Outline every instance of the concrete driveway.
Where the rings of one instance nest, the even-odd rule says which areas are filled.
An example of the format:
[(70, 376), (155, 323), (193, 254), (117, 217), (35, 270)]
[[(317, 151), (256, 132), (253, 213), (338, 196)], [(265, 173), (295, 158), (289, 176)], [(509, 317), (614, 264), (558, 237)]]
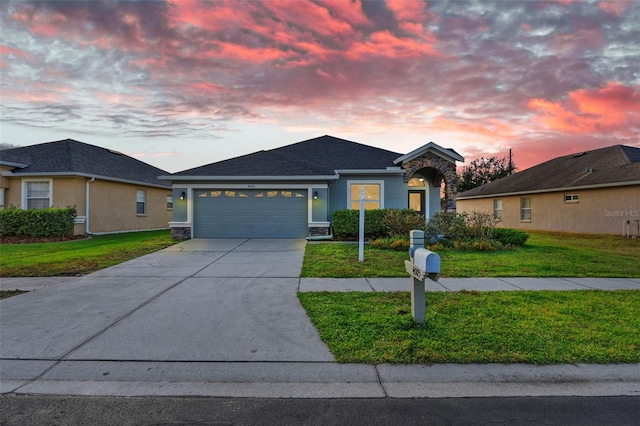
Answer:
[(262, 361), (331, 362), (334, 358), (320, 339), (296, 296), (306, 240), (193, 239), (146, 256), (91, 274), (69, 283), (53, 286), (2, 301), (0, 313), (0, 357), (5, 368), (11, 360), (43, 361), (43, 368), (51, 362), (64, 360), (85, 361)]

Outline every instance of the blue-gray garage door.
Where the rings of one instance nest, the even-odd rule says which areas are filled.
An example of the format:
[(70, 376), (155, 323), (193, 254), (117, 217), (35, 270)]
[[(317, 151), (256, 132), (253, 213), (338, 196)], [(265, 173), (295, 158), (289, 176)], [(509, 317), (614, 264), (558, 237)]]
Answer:
[(199, 238), (300, 238), (308, 236), (308, 193), (306, 189), (297, 190), (281, 189), (260, 190), (256, 189), (241, 190), (237, 189), (211, 189), (207, 190), (194, 190), (194, 237)]

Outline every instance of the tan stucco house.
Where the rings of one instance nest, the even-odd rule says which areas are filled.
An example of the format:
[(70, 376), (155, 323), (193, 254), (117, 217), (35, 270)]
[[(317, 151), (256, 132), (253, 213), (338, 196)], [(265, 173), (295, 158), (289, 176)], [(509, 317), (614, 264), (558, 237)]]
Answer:
[(483, 211), (492, 213), (501, 227), (583, 233), (638, 235), (640, 228), (640, 148), (620, 145), (559, 157), (498, 180), (459, 194), (457, 198), (457, 212)]
[(0, 151), (0, 208), (13, 206), (24, 209), (55, 207), (75, 207), (78, 214), (74, 231), (75, 235), (110, 233), (140, 230), (167, 229), (172, 214), (173, 200), (169, 183), (159, 180), (158, 176), (168, 174), (165, 171), (118, 152), (69, 139), (10, 149)]

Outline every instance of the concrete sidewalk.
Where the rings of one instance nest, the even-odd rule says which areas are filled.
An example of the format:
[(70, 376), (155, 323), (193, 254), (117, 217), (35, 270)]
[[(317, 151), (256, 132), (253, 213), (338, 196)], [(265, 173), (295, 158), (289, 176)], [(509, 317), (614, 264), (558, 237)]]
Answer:
[[(489, 396), (577, 396), (640, 395), (640, 365), (560, 365), (556, 366), (508, 365), (383, 365), (337, 364), (317, 333), (295, 295), (299, 291), (409, 291), (409, 278), (375, 279), (329, 279), (299, 278), (304, 254), (305, 240), (190, 240), (155, 253), (82, 277), (0, 279), (2, 289), (36, 290), (0, 301), (0, 393), (138, 396), (147, 395), (298, 398), (395, 398)], [(501, 278), (443, 279), (438, 283), (428, 282), (427, 291), (555, 289), (640, 289), (640, 279), (615, 279), (562, 278), (554, 279)]]
[[(440, 278), (438, 282), (427, 280), (425, 288), (427, 292), (443, 291), (450, 292), (465, 290), (474, 291), (563, 290), (640, 290), (640, 278), (573, 278), (569, 277), (551, 278), (501, 277), (503, 278)], [(381, 292), (410, 291), (410, 283), (409, 278), (299, 278), (298, 292), (318, 292), (322, 291), (341, 292), (349, 291), (370, 292)], [(0, 278), (0, 290), (16, 290), (31, 291), (55, 285), (81, 281), (83, 277), (26, 277), (22, 278)]]

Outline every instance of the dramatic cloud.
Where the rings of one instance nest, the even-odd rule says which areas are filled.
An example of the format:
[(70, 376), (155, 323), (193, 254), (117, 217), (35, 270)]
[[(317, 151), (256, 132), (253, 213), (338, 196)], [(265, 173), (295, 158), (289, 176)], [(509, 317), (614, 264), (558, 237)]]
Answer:
[(529, 1), (525, 2), (278, 0), (263, 2), (172, 0), (147, 2), (41, 1), (3, 1), (0, 5), (0, 49), (2, 142), (21, 144), (49, 141), (59, 135), (115, 148), (172, 171), (326, 134), (330, 134), (404, 153), (430, 141), (454, 148), (469, 160), (482, 155), (506, 154), (511, 147), (521, 169), (565, 153), (621, 143), (640, 147), (640, 71), (640, 3), (631, 1)]

